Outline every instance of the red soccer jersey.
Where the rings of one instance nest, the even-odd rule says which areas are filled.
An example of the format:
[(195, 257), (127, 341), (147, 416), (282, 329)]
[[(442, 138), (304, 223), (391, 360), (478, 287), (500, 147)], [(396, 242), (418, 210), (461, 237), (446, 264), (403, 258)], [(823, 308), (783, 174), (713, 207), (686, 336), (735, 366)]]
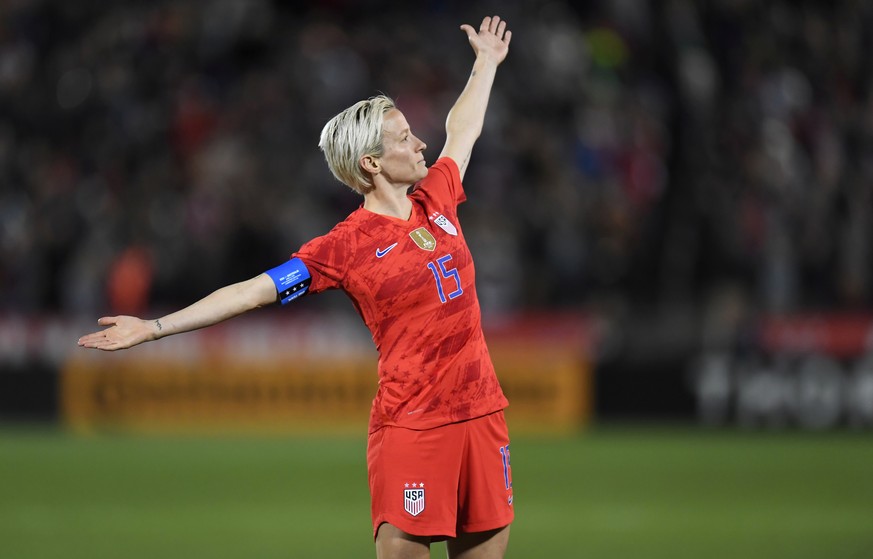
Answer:
[(324, 236), (313, 239), (293, 255), (304, 261), (312, 277), (309, 294), (340, 287), (348, 294), (371, 332), (379, 354), (379, 385), (371, 412), (369, 433), (387, 425), (416, 429), (426, 429), (485, 415), (504, 408), (508, 403), (500, 387), (484, 340), (472, 258), (458, 222), (457, 205), (466, 200), (456, 163), (450, 158), (441, 158), (430, 168), (427, 176), (409, 197), (414, 206), (409, 220), (402, 220), (360, 208)]

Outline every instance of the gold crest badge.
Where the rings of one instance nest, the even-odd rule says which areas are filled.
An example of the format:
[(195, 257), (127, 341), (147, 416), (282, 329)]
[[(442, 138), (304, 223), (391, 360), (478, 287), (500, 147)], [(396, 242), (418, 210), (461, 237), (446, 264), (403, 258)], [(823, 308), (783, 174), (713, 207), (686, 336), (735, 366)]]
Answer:
[(419, 248), (429, 251), (434, 251), (436, 246), (436, 240), (432, 234), (424, 227), (421, 227), (409, 233), (409, 235)]

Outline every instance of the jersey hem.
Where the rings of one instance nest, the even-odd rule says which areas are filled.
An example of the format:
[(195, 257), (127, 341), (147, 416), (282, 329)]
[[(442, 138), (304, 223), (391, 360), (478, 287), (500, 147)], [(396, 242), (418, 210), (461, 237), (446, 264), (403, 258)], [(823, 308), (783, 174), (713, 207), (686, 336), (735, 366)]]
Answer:
[(385, 427), (394, 427), (406, 429), (414, 431), (426, 431), (449, 425), (457, 424), (482, 418), (505, 410), (510, 404), (506, 401), (498, 407), (491, 410), (464, 419), (444, 421), (432, 424), (428, 423), (423, 426), (411, 426), (399, 423), (385, 421), (380, 423), (373, 429), (372, 423), (368, 429), (368, 436), (376, 432)]

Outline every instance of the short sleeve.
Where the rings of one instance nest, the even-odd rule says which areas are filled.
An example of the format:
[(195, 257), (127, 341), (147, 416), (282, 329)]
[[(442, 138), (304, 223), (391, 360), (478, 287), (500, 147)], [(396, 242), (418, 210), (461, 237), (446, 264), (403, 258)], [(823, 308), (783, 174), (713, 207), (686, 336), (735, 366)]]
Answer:
[(340, 230), (336, 228), (326, 235), (315, 238), (305, 244), (291, 256), (299, 258), (304, 262), (312, 278), (309, 293), (316, 293), (327, 290), (341, 288), (347, 271), (351, 253), (350, 244)]
[(459, 169), (456, 162), (448, 157), (442, 157), (429, 168), (428, 175), (418, 185), (415, 192), (430, 198), (439, 206), (456, 206), (467, 200), (461, 180)]

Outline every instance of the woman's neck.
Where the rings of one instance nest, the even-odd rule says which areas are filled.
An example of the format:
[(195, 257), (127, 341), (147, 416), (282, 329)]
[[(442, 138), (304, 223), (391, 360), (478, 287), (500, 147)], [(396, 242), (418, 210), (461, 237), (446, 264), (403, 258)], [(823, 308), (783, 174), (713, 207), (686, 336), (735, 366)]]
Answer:
[(388, 191), (377, 188), (377, 189), (365, 195), (363, 207), (371, 212), (404, 220), (409, 220), (412, 210), (412, 203), (406, 195), (405, 189), (400, 189)]

